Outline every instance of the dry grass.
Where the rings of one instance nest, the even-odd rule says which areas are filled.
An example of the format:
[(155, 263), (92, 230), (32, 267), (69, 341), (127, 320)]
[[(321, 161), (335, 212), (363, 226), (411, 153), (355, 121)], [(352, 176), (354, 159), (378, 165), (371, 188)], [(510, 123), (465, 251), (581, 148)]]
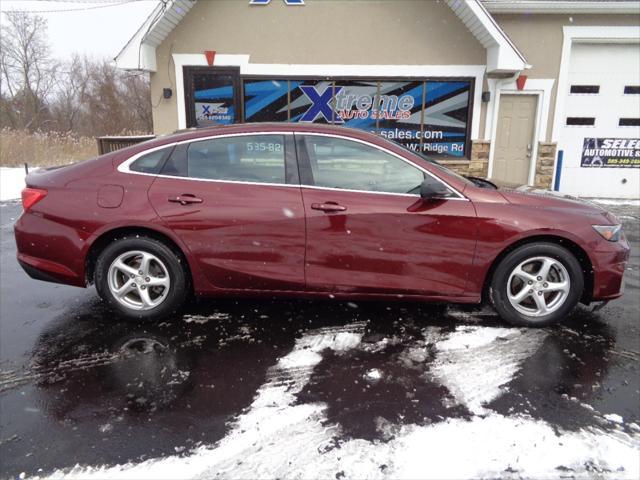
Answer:
[(97, 146), (95, 138), (83, 137), (77, 137), (67, 134), (39, 132), (32, 133), (27, 131), (6, 129), (0, 130), (0, 166), (11, 167), (23, 166), (26, 162), (30, 167), (63, 165), (91, 158), (97, 156)]

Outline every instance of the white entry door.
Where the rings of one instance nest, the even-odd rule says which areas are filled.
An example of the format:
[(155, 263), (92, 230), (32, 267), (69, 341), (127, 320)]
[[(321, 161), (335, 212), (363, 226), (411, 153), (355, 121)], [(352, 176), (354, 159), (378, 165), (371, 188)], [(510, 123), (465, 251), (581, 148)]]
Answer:
[(499, 183), (514, 186), (528, 185), (529, 180), (533, 148), (536, 116), (537, 100), (536, 95), (501, 94), (500, 101), (492, 173), (491, 178)]

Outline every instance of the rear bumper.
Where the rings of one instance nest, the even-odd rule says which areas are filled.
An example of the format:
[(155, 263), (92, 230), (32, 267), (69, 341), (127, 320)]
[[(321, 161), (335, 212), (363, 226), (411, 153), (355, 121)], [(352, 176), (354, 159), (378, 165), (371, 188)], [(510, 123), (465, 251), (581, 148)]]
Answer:
[(38, 215), (27, 212), (21, 216), (15, 225), (14, 232), (18, 254), (17, 255), (18, 262), (30, 277), (40, 280), (82, 287), (86, 286), (84, 275), (84, 258), (83, 251), (84, 243), (78, 232), (72, 227), (55, 222)]
[(624, 275), (629, 257), (630, 250), (627, 242), (625, 240), (618, 242), (607, 242), (600, 247), (595, 253), (592, 301), (605, 301), (614, 299), (619, 297), (623, 294), (624, 286)]
[(18, 263), (27, 274), (30, 278), (43, 281), (54, 283), (68, 283), (61, 279), (57, 278), (52, 274), (37, 268), (28, 263), (24, 260), (21, 260), (18, 256)]
[(64, 266), (50, 261), (21, 254), (18, 254), (17, 258), (20, 265), (29, 277), (38, 280), (81, 287), (86, 287), (85, 282), (75, 273)]

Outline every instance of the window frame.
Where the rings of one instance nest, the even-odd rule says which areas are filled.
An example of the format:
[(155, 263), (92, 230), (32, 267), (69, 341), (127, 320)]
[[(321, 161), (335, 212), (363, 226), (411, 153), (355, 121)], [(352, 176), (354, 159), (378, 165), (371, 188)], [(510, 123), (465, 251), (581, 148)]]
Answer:
[[(288, 156), (288, 150), (291, 148), (287, 141), (287, 136), (281, 133), (262, 132), (248, 133), (240, 135), (222, 135), (211, 138), (204, 138), (194, 139), (184, 146), (184, 156), (179, 160), (185, 162), (186, 166), (186, 176), (179, 178), (184, 178), (194, 180), (212, 181), (234, 183), (272, 185), (286, 185), (290, 183), (288, 180), (297, 181), (297, 167), (294, 169), (287, 160)], [(246, 180), (237, 180), (193, 177), (189, 176), (188, 162), (189, 158), (189, 150), (194, 144), (208, 142), (214, 142), (219, 140), (223, 140), (231, 138), (248, 137), (256, 137), (259, 136), (278, 136), (282, 137), (283, 149), (282, 155), (284, 170), (284, 182), (281, 183)], [(296, 183), (299, 185), (299, 181)]]
[[(293, 132), (289, 131), (273, 130), (275, 131), (245, 132), (213, 135), (193, 138), (148, 149), (134, 155), (120, 164), (117, 169), (120, 173), (125, 173), (171, 179), (187, 180), (191, 181), (258, 185), (300, 188), (299, 172), (296, 155)], [(266, 135), (282, 135), (284, 142), (285, 183), (276, 183), (264, 182), (198, 178), (180, 175), (171, 175), (162, 173), (165, 166), (174, 156), (178, 156), (178, 162), (187, 162), (187, 150), (192, 143), (234, 137), (259, 136)], [(173, 149), (170, 155), (165, 158), (159, 174), (131, 171), (130, 165), (143, 156), (158, 150), (169, 147)]]
[(183, 83), (185, 99), (186, 128), (208, 128), (203, 126), (198, 127), (196, 123), (194, 86), (194, 76), (199, 75), (227, 75), (232, 77), (233, 102), (236, 113), (236, 119), (233, 124), (244, 123), (244, 114), (243, 110), (244, 104), (240, 98), (244, 90), (241, 84), (240, 67), (228, 66), (183, 66)]
[[(167, 145), (164, 145), (160, 148), (156, 148), (143, 152), (143, 154), (138, 154), (134, 160), (130, 162), (128, 166), (129, 170), (133, 173), (153, 175), (157, 175), (163, 170), (166, 163), (171, 156), (172, 156), (175, 149), (175, 144), (171, 144)], [(162, 150), (167, 150), (163, 154), (162, 158), (158, 162), (157, 166), (155, 167), (155, 171), (151, 171), (145, 172), (132, 169), (133, 165), (138, 161), (149, 155)]]
[[(292, 81), (299, 80), (324, 81), (333, 82), (333, 89), (337, 83), (349, 81), (394, 82), (423, 82), (425, 91), (425, 103), (422, 110), (426, 110), (426, 85), (430, 82), (470, 82), (467, 110), (467, 126), (464, 139), (465, 155), (461, 157), (434, 152), (424, 152), (424, 153), (440, 160), (462, 161), (471, 162), (472, 139), (471, 138), (472, 126), (475, 104), (474, 100), (477, 85), (474, 76), (424, 76), (410, 77), (400, 76), (396, 77), (390, 76), (378, 76), (374, 75), (362, 77), (343, 75), (329, 76), (307, 75), (287, 75), (241, 74), (240, 97), (242, 116), (238, 123), (248, 123), (245, 117), (245, 81), (264, 81), (273, 80)], [(422, 121), (419, 128), (424, 129), (424, 121)], [(376, 131), (370, 133), (379, 134), (377, 126)], [(290, 110), (288, 116), (290, 123)]]
[[(294, 132), (277, 129), (272, 131), (244, 132), (203, 136), (165, 144), (141, 151), (122, 162), (117, 168), (117, 172), (171, 179), (205, 182), (264, 185), (277, 187), (294, 188), (299, 188), (303, 187), (323, 190), (362, 193), (373, 195), (387, 195), (417, 198), (420, 194), (407, 194), (339, 189), (314, 186), (310, 165), (303, 136), (321, 136), (337, 138), (370, 146), (396, 157), (421, 171), (443, 184), (456, 195), (446, 200), (469, 201), (460, 191), (424, 167), (411, 161), (399, 154), (374, 143), (341, 134), (323, 133), (308, 131)], [(208, 179), (201, 179), (171, 175), (143, 173), (130, 170), (129, 166), (143, 155), (165, 148), (174, 148), (172, 154), (165, 160), (165, 164), (174, 154), (185, 152), (191, 142), (220, 138), (242, 136), (254, 136), (256, 135), (283, 135), (285, 139), (285, 172), (287, 183), (279, 184), (256, 182)], [(186, 145), (184, 148), (175, 148)]]
[[(595, 116), (591, 117), (583, 116), (566, 116), (565, 119), (565, 127), (589, 128), (595, 128), (597, 120)], [(589, 120), (593, 120), (593, 123), (580, 123), (583, 121), (587, 121)]]
[[(588, 96), (595, 96), (600, 95), (600, 91), (601, 85), (597, 84), (586, 84), (581, 83), (577, 84), (571, 84), (569, 87), (569, 95), (574, 95), (581, 96), (579, 95)], [(574, 91), (574, 89), (578, 90), (579, 89), (594, 89), (597, 91)]]
[(619, 117), (618, 122), (618, 127), (629, 128), (635, 128), (640, 127), (640, 118), (636, 117)]
[(446, 200), (458, 200), (469, 201), (463, 194), (433, 173), (419, 165), (390, 150), (370, 142), (352, 137), (334, 134), (311, 132), (297, 132), (294, 134), (296, 141), (296, 145), (298, 156), (299, 174), (302, 187), (309, 188), (332, 191), (379, 195), (389, 195), (416, 198), (420, 197), (420, 193), (406, 193), (386, 192), (366, 190), (348, 189), (319, 186), (315, 185), (307, 143), (307, 138), (315, 136), (335, 138), (360, 144), (374, 148), (382, 152), (397, 158), (427, 175), (436, 181), (444, 185), (453, 195)]

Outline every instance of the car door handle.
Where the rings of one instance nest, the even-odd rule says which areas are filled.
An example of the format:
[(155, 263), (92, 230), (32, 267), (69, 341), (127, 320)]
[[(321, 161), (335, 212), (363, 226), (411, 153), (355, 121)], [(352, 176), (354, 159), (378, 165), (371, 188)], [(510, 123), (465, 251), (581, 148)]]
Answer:
[(335, 212), (346, 211), (347, 207), (338, 204), (334, 202), (328, 202), (324, 203), (315, 203), (311, 204), (311, 209), (318, 210), (326, 212)]
[(181, 205), (196, 204), (203, 203), (203, 199), (199, 198), (194, 195), (190, 194), (185, 194), (178, 196), (169, 198), (168, 201), (174, 203), (180, 203)]

